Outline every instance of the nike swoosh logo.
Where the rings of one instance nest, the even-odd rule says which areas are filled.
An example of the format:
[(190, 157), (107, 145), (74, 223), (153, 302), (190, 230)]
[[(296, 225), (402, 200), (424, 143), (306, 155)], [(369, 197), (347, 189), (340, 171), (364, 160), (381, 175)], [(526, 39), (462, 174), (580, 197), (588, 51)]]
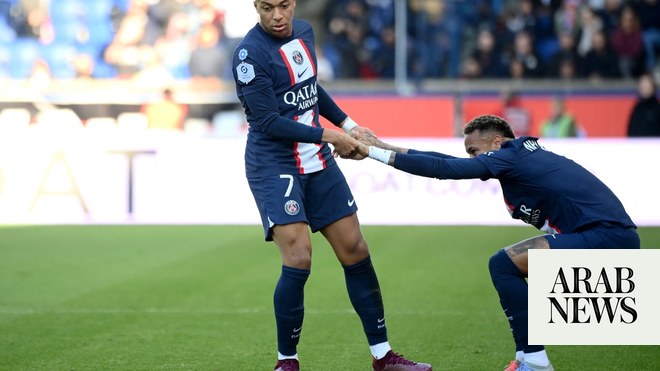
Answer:
[(306, 69), (301, 72), (297, 74), (298, 78), (300, 78), (305, 74), (308, 69), (307, 67)]
[(294, 333), (297, 333), (301, 331), (302, 327), (302, 326), (296, 329), (295, 327), (293, 330)]
[(354, 205), (355, 201), (355, 199), (351, 199), (353, 200), (350, 200), (347, 202), (349, 207), (352, 207)]
[(382, 318), (381, 319), (377, 319), (378, 323), (381, 323), (386, 319)]

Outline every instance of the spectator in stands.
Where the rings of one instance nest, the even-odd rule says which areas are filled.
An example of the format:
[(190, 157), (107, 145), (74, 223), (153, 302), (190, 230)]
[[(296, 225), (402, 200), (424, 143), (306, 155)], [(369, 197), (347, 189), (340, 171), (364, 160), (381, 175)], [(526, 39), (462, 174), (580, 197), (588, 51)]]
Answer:
[(641, 31), (636, 13), (632, 7), (626, 5), (623, 9), (618, 27), (613, 30), (611, 34), (611, 42), (612, 48), (617, 55), (620, 74), (625, 78), (631, 78), (639, 76), (641, 73), (640, 66), (642, 68), (644, 47)]
[(473, 59), (477, 66), (479, 72), (473, 77), (486, 78), (501, 78), (507, 76), (506, 66), (503, 61), (500, 49), (496, 44), (495, 37), (490, 29), (485, 28), (479, 31), (477, 39), (476, 48), (471, 54), (471, 59)]
[(478, 61), (472, 56), (469, 56), (463, 61), (461, 73), (460, 77), (467, 79), (477, 79), (481, 78), (481, 69)]
[[(536, 78), (542, 76), (543, 72), (543, 66), (541, 60), (535, 51), (532, 36), (529, 32), (521, 31), (515, 35), (513, 52), (511, 57), (511, 61), (519, 61), (523, 68), (523, 77), (528, 78)], [(512, 73), (512, 77), (516, 77), (515, 74)]]
[(220, 41), (222, 36), (221, 29), (213, 25), (204, 25), (199, 31), (196, 44), (193, 49), (190, 57), (189, 68), (191, 77), (195, 79), (209, 79), (222, 80), (227, 75), (230, 62), (230, 54), (225, 44)]
[(559, 35), (559, 50), (552, 55), (548, 61), (545, 73), (546, 77), (557, 78), (561, 76), (562, 68), (567, 61), (574, 63), (578, 62), (578, 57), (575, 46), (574, 38), (574, 34), (570, 32), (564, 32)]
[(176, 102), (173, 97), (173, 91), (169, 88), (163, 89), (162, 97), (156, 101), (144, 103), (140, 111), (147, 116), (148, 126), (151, 129), (178, 130), (182, 130), (188, 111), (188, 105)]
[(572, 114), (566, 111), (565, 102), (563, 98), (559, 96), (555, 96), (552, 100), (551, 105), (551, 113), (549, 117), (541, 123), (541, 137), (550, 138), (563, 138), (580, 136), (580, 129)]
[(578, 61), (572, 58), (567, 57), (561, 60), (559, 68), (559, 79), (566, 81), (571, 81), (578, 77)]
[(643, 0), (638, 3), (638, 11), (644, 45), (646, 58), (645, 65), (647, 72), (653, 72), (656, 68), (660, 68), (658, 64), (658, 53), (660, 53), (660, 0)]
[(89, 80), (93, 78), (93, 75), (95, 64), (94, 58), (89, 54), (84, 53), (80, 53), (76, 55), (73, 61), (72, 61), (76, 76), (76, 79), (81, 80)]
[(190, 72), (188, 68), (194, 43), (193, 37), (190, 33), (190, 25), (188, 15), (182, 12), (175, 12), (168, 21), (164, 34), (156, 40), (154, 47), (160, 55), (163, 64), (176, 79), (186, 79), (190, 77)]
[(340, 54), (340, 65), (334, 70), (338, 71), (338, 77), (343, 78), (357, 78), (371, 75), (365, 68), (369, 63), (369, 52), (364, 45), (364, 41), (367, 34), (367, 13), (366, 4), (358, 0), (347, 0), (335, 5), (330, 8), (334, 10), (328, 24), (328, 29), (329, 35), (332, 41), (333, 49)]
[(138, 71), (131, 76), (132, 81), (141, 87), (154, 88), (163, 88), (174, 83), (175, 77), (170, 70), (163, 63), (162, 57), (155, 48), (149, 45), (144, 45), (140, 47), (140, 60), (142, 63)]
[(515, 59), (514, 59), (510, 62), (509, 67), (509, 76), (507, 76), (513, 80), (519, 80), (525, 78), (525, 68), (523, 62), (519, 60)]
[(628, 123), (627, 135), (630, 137), (660, 137), (660, 102), (658, 101), (656, 85), (651, 74), (646, 73), (641, 75), (638, 80), (638, 98), (631, 112)]
[(583, 58), (593, 47), (593, 35), (597, 32), (603, 29), (603, 20), (595, 13), (593, 9), (588, 6), (583, 6), (580, 11), (580, 27), (577, 40), (577, 54)]
[(30, 87), (36, 90), (41, 90), (45, 89), (52, 83), (53, 79), (51, 71), (49, 66), (47, 62), (42, 58), (38, 58), (32, 66), (31, 73), (28, 80)]
[(144, 8), (133, 8), (124, 17), (111, 43), (107, 48), (104, 54), (105, 61), (110, 65), (115, 67), (119, 78), (124, 78), (131, 77), (141, 69), (142, 63), (140, 51), (145, 33), (145, 25), (149, 20)]
[(535, 32), (536, 26), (536, 18), (534, 12), (534, 7), (531, 0), (521, 0), (516, 4), (508, 7), (508, 8), (504, 15), (506, 28), (511, 35), (515, 35), (522, 31), (525, 31), (532, 34)]
[(395, 75), (395, 31), (393, 26), (388, 26), (383, 29), (380, 34), (380, 42), (373, 52), (371, 60), (372, 68), (378, 77), (392, 79)]
[(605, 0), (605, 4), (603, 9), (601, 11), (597, 12), (603, 23), (603, 29), (608, 36), (618, 25), (623, 5), (622, 0)]
[(554, 18), (555, 34), (560, 35), (564, 33), (571, 33), (576, 37), (581, 27), (580, 11), (580, 0), (564, 0), (560, 9), (556, 10)]
[(446, 6), (443, 2), (433, 1), (414, 0), (409, 2), (409, 11), (412, 22), (411, 26), (413, 39), (412, 72), (413, 76), (418, 82), (425, 78), (437, 78), (445, 76), (445, 70), (448, 52), (447, 48), (448, 36), (444, 16)]
[(41, 0), (20, 0), (16, 1), (11, 11), (12, 19), (12, 25), (16, 32), (16, 37), (24, 37), (36, 39), (44, 43), (52, 42), (53, 34), (52, 26), (48, 20), (48, 2)]
[(596, 32), (593, 36), (593, 49), (587, 53), (583, 60), (582, 67), (581, 76), (591, 79), (608, 79), (620, 77), (620, 73), (616, 54), (610, 49), (605, 32), (603, 30)]
[(531, 135), (531, 126), (532, 122), (531, 113), (527, 109), (522, 106), (518, 91), (510, 89), (504, 89), (501, 93), (502, 106), (498, 112), (495, 112), (496, 115), (506, 120), (509, 124), (517, 137)]

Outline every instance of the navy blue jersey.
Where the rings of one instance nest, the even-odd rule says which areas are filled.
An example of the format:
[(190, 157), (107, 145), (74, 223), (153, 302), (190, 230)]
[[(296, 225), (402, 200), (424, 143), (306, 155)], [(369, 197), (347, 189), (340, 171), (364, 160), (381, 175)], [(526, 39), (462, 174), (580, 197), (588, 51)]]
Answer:
[(480, 178), (484, 180), (494, 178), (499, 180), (507, 208), (512, 217), (523, 221), (547, 233), (572, 233), (598, 226), (619, 226), (624, 228), (635, 227), (619, 199), (606, 185), (586, 169), (568, 158), (558, 155), (543, 148), (534, 137), (521, 137), (517, 139), (504, 142), (499, 150), (485, 153), (471, 159), (445, 158), (427, 152), (423, 154), (412, 150), (409, 155), (397, 154), (393, 167), (415, 174), (444, 179), (469, 179)]
[(282, 174), (309, 174), (336, 164), (328, 144), (321, 142), (322, 129), (319, 120), (319, 88), (316, 75), (317, 69), (313, 30), (307, 22), (296, 19), (293, 22), (293, 34), (287, 38), (275, 38), (266, 33), (258, 24), (250, 30), (236, 48), (233, 58), (233, 72), (236, 84), (236, 91), (239, 99), (244, 108), (249, 127), (245, 154), (246, 176)]

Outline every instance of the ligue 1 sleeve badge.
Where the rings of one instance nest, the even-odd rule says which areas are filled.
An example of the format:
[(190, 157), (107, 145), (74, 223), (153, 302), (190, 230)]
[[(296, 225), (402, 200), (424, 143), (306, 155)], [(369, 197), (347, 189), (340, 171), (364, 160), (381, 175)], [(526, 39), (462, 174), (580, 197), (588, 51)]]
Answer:
[(254, 68), (252, 64), (246, 63), (245, 60), (248, 55), (248, 51), (244, 48), (238, 51), (238, 57), (241, 62), (236, 68), (237, 76), (238, 80), (247, 85), (255, 76)]

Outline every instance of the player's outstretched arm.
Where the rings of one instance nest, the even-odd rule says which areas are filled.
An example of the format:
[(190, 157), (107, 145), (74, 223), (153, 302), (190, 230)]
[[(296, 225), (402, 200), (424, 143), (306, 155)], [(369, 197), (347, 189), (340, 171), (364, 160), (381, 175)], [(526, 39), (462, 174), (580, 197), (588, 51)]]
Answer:
[(362, 143), (368, 146), (372, 146), (391, 151), (398, 153), (407, 154), (410, 149), (392, 145), (384, 142), (372, 133), (365, 133), (362, 137), (358, 138)]

